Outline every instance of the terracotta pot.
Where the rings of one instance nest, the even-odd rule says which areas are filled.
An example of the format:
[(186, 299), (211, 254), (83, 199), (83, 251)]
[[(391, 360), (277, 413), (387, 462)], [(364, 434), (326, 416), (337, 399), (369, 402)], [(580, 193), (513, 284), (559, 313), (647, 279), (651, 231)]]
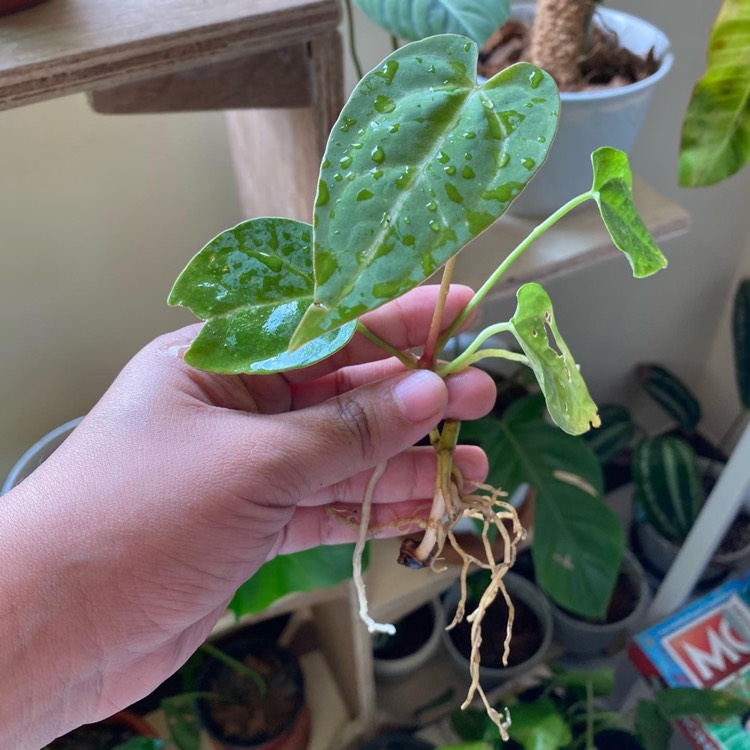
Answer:
[[(240, 632), (227, 637), (217, 644), (222, 651), (241, 662), (249, 656), (258, 662), (271, 662), (273, 666), (266, 677), (270, 701), (279, 700), (273, 693), (282, 673), (286, 679), (284, 688), (280, 688), (290, 704), (288, 717), (271, 731), (262, 730), (252, 736), (242, 736), (239, 731), (229, 732), (221, 723), (215, 709), (224, 702), (217, 702), (213, 705), (206, 699), (199, 699), (196, 704), (200, 720), (208, 735), (212, 746), (218, 750), (306, 750), (310, 735), (310, 713), (305, 701), (303, 675), (297, 660), (289, 651), (278, 646), (275, 642)], [(212, 659), (196, 685), (198, 692), (227, 693), (226, 680), (234, 681), (237, 677), (233, 675), (230, 668)], [(292, 691), (287, 695), (290, 686)]]
[[(63, 749), (69, 747), (75, 747), (75, 737), (80, 734), (82, 742), (85, 735), (88, 746), (94, 746), (90, 743), (102, 741), (95, 738), (97, 727), (108, 725), (119, 727), (129, 731), (134, 737), (157, 738), (157, 732), (143, 718), (131, 711), (123, 710), (96, 724), (85, 725), (54, 740), (49, 746), (53, 750)], [(99, 746), (101, 750), (110, 750), (124, 740), (115, 740), (115, 744)]]
[(0, 16), (8, 15), (34, 6), (46, 1), (47, 0), (0, 0)]

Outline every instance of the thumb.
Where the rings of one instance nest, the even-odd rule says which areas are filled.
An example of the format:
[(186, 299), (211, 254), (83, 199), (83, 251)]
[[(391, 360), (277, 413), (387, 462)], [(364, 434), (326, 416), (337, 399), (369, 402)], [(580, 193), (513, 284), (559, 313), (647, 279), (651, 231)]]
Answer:
[[(283, 450), (286, 456), (279, 456), (277, 480), (293, 496), (302, 497), (316, 490), (355, 475), (409, 448), (438, 424), (443, 417), (448, 403), (448, 391), (442, 379), (432, 371), (418, 370), (356, 388), (320, 404), (283, 415)], [(281, 416), (277, 415), (263, 419), (279, 420)], [(279, 422), (275, 423), (275, 431), (279, 438)], [(275, 447), (281, 447), (278, 441), (274, 441)]]

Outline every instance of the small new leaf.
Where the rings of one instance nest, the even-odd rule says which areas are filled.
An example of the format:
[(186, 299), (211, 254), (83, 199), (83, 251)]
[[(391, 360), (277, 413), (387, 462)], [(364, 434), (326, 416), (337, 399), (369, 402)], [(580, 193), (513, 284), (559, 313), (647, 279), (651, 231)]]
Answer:
[(246, 221), (218, 235), (195, 256), (177, 279), (169, 297), (169, 304), (185, 306), (206, 323), (185, 355), (185, 361), (197, 368), (222, 373), (270, 373), (305, 367), (326, 358), (349, 342), (354, 333), (356, 321), (311, 341), (295, 352), (288, 352), (291, 336), (312, 302), (314, 289), (311, 249), (311, 226), (287, 218), (259, 218)]
[(444, 35), (414, 42), (397, 50), (359, 82), (331, 132), (322, 165), (314, 215), (315, 304), (309, 308), (292, 341), (294, 348), (397, 297), (421, 283), (500, 216), (541, 166), (557, 129), (559, 98), (553, 79), (527, 63), (514, 64), (479, 87), (476, 82), (477, 46), (464, 36)]
[(560, 428), (573, 435), (580, 434), (599, 424), (597, 408), (590, 396), (576, 364), (557, 327), (550, 298), (539, 284), (527, 283), (518, 290), (516, 312), (511, 319), (512, 331), (522, 348), (530, 363), (546, 401), (549, 412), (553, 420)]
[(593, 178), (592, 190), (603, 221), (615, 246), (626, 255), (636, 278), (644, 278), (667, 266), (667, 261), (654, 241), (640, 216), (634, 203), (632, 191), (632, 176), (627, 155), (622, 151), (607, 147), (596, 149), (592, 154)]

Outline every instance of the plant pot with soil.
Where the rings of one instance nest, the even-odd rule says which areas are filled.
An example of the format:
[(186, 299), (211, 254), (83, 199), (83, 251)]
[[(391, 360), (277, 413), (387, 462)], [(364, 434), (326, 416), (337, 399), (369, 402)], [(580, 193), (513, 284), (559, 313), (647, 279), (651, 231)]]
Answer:
[[(303, 674), (297, 660), (292, 653), (269, 640), (259, 639), (250, 634), (240, 632), (226, 637), (212, 651), (215, 656), (210, 659), (196, 686), (199, 697), (195, 703), (198, 717), (216, 750), (303, 750), (308, 746), (310, 731), (310, 714), (305, 699)], [(225, 659), (217, 657), (223, 654), (255, 673), (256, 677), (239, 670)]]
[[(515, 610), (511, 631), (510, 648), (506, 665), (503, 667), (508, 619), (508, 608), (502, 596), (498, 596), (485, 612), (480, 651), (479, 678), (484, 686), (494, 686), (520, 675), (543, 661), (552, 642), (553, 624), (551, 612), (545, 597), (537, 587), (526, 579), (509, 572), (504, 579), (507, 591)], [(443, 632), (443, 642), (460, 671), (468, 676), (471, 668), (472, 625), (465, 616), (461, 622)], [(476, 608), (483, 585), (481, 572), (469, 577), (466, 612), (469, 616)], [(460, 586), (456, 584), (446, 592), (444, 603), (447, 619), (453, 620), (460, 597)]]
[[(513, 5), (510, 19), (485, 45), (480, 57), (479, 74), (489, 77), (498, 70), (518, 60), (529, 60), (554, 76), (561, 90), (561, 104), (559, 126), (554, 144), (543, 167), (511, 207), (512, 214), (532, 217), (546, 215), (579, 193), (588, 180), (582, 157), (603, 144), (613, 144), (627, 153), (632, 148), (648, 113), (658, 84), (670, 70), (673, 60), (669, 41), (665, 34), (647, 21), (613, 9), (598, 7), (594, 11), (592, 2), (546, 0), (538, 3), (518, 3)], [(565, 42), (575, 38), (580, 39), (581, 48), (565, 54)], [(574, 36), (565, 36), (561, 26), (569, 17), (575, 30)], [(550, 14), (559, 26), (547, 41)], [(571, 13), (559, 6), (573, 7)]]
[(49, 746), (49, 750), (115, 750), (126, 743), (137, 738), (157, 738), (156, 732), (144, 719), (132, 712), (126, 710), (117, 713), (103, 721), (82, 726), (54, 740)]
[(591, 656), (603, 653), (624, 644), (629, 634), (637, 630), (646, 612), (649, 600), (649, 590), (645, 573), (637, 559), (631, 552), (626, 550), (619, 575), (604, 617), (598, 620), (586, 619), (567, 611), (551, 602), (551, 607), (555, 630), (555, 639), (568, 653), (580, 656)]
[(373, 634), (373, 659), (375, 677), (384, 681), (395, 681), (411, 675), (428, 661), (436, 653), (441, 641), (441, 636), (445, 626), (445, 612), (439, 599), (432, 599), (409, 613), (394, 624), (396, 632), (391, 635), (384, 633)]

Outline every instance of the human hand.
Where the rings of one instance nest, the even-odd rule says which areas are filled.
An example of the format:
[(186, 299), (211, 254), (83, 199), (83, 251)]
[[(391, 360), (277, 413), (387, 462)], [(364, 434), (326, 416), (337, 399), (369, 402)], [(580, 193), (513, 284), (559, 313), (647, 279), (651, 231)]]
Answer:
[[(388, 459), (388, 466), (375, 491), (372, 524), (377, 526), (427, 510), (433, 489), (435, 458), (432, 449), (411, 447), (443, 418), (470, 419), (484, 415), (493, 405), (495, 389), (489, 376), (472, 369), (443, 381), (428, 371), (405, 374), (402, 365), (359, 336), (331, 359), (304, 370), (269, 376), (222, 376), (198, 371), (185, 364), (181, 355), (198, 330), (195, 326), (157, 339), (136, 356), (69, 439), (29, 480), (4, 498), (7, 524), (17, 522), (24, 531), (22, 564), (44, 572), (44, 580), (33, 583), (49, 618), (71, 643), (67, 652), (58, 655), (57, 675), (74, 675), (78, 693), (89, 697), (74, 702), (70, 679), (64, 681), (67, 709), (77, 723), (101, 718), (147, 694), (182, 663), (206, 637), (236, 589), (269, 557), (312, 546), (353, 540), (356, 530), (336, 519), (330, 508), (357, 511), (373, 466)], [(437, 289), (425, 286), (365, 317), (371, 331), (400, 349), (418, 345), (426, 339)], [(455, 460), (466, 477), (481, 480), (486, 472), (486, 458), (478, 448), (460, 447)], [(448, 298), (445, 318), (449, 323), (467, 303), (471, 290), (454, 286)]]

